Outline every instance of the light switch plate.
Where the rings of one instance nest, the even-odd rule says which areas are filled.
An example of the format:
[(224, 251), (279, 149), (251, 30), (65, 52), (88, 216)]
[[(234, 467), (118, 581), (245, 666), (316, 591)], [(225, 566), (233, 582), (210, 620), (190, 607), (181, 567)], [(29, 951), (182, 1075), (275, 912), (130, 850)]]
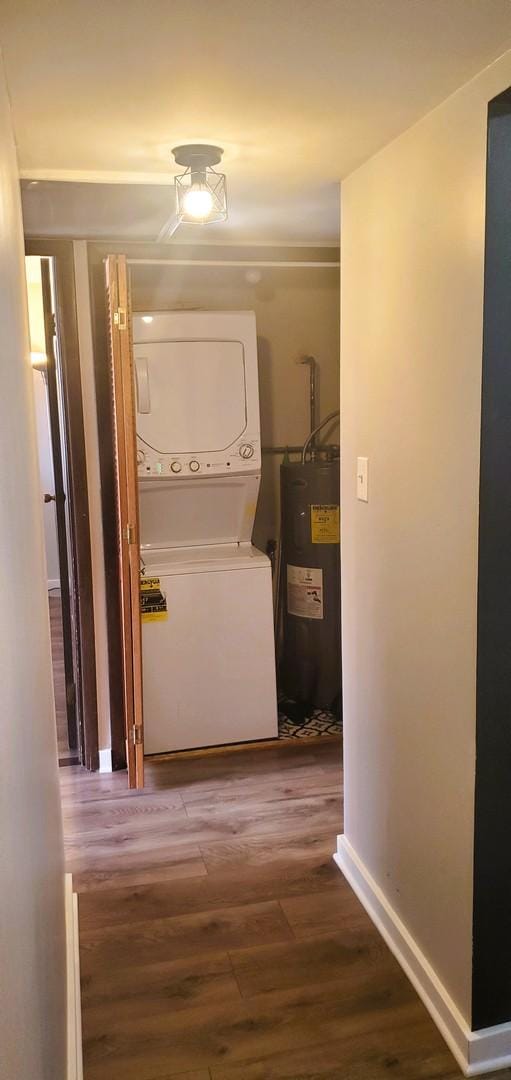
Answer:
[(360, 501), (368, 502), (368, 457), (357, 457), (357, 477), (356, 481), (357, 497)]

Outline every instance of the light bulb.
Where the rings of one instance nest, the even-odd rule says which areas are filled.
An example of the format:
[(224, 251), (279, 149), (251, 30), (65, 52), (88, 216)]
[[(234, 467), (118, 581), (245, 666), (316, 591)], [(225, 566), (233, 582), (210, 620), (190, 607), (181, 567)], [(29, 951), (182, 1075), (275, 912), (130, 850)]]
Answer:
[(46, 371), (48, 362), (47, 353), (40, 351), (31, 351), (30, 356), (31, 361), (31, 365), (35, 370), (40, 371)]
[(144, 315), (142, 317), (142, 321), (145, 323), (152, 323), (153, 319), (153, 317), (152, 316)]
[(213, 198), (211, 194), (206, 188), (193, 185), (186, 193), (183, 200), (183, 207), (186, 213), (199, 220), (207, 218), (211, 211), (213, 206)]

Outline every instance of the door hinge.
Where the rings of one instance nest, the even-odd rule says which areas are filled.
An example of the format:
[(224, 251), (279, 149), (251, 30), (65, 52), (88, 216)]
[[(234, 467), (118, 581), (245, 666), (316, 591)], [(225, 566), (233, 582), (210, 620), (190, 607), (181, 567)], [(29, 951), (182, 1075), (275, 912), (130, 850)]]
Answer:
[(134, 725), (132, 730), (133, 732), (133, 742), (135, 746), (139, 746), (143, 744), (143, 728), (139, 725)]
[(135, 529), (134, 525), (128, 523), (123, 529), (122, 532), (123, 539), (125, 539), (129, 545), (134, 544), (135, 542)]
[(127, 330), (127, 313), (125, 309), (119, 307), (114, 313), (113, 320), (114, 318), (114, 325), (120, 330)]

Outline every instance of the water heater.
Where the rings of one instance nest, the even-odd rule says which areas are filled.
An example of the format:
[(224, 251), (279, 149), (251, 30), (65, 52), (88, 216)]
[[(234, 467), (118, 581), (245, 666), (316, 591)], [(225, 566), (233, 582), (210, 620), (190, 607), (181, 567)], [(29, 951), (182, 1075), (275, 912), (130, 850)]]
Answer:
[(319, 708), (335, 708), (340, 700), (341, 676), (340, 613), (339, 461), (316, 460), (303, 463), (283, 463), (281, 467), (282, 561), (282, 631), (279, 672), (281, 689), (292, 700)]

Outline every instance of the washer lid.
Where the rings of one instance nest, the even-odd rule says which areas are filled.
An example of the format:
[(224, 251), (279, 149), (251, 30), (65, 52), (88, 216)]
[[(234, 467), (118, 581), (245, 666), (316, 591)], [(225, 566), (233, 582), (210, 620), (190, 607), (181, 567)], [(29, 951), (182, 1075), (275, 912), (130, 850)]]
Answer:
[(266, 567), (270, 564), (267, 556), (250, 544), (223, 544), (197, 547), (164, 549), (142, 553), (146, 576), (170, 576), (178, 574), (203, 573)]
[(140, 538), (142, 552), (147, 549), (185, 548), (195, 546), (234, 544), (251, 540), (260, 482), (260, 474), (235, 475), (211, 477), (198, 475), (176, 480), (164, 479), (140, 480), (139, 485)]

